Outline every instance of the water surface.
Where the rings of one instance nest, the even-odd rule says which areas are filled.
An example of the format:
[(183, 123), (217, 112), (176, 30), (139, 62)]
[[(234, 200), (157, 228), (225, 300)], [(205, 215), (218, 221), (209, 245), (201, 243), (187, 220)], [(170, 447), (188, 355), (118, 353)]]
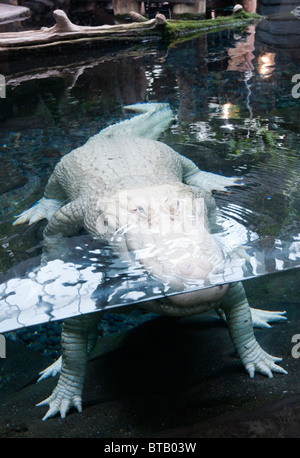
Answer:
[[(247, 258), (239, 254), (226, 265), (226, 269), (210, 284), (219, 284), (296, 268), (300, 265), (300, 210), (299, 173), (300, 99), (295, 97), (293, 77), (299, 70), (300, 57), (293, 33), (283, 35), (276, 26), (270, 33), (270, 24), (264, 22), (256, 26), (206, 35), (193, 40), (171, 46), (146, 42), (139, 46), (86, 51), (70, 56), (51, 58), (36, 57), (25, 62), (12, 61), (2, 64), (7, 83), (6, 99), (0, 99), (0, 151), (1, 161), (0, 184), (0, 262), (2, 291), (0, 332), (47, 321), (162, 296), (168, 293), (164, 286), (154, 282), (144, 272), (121, 265), (108, 249), (84, 233), (70, 239), (70, 263), (48, 269), (39, 289), (34, 290), (31, 298), (21, 304), (25, 291), (32, 290), (32, 275), (41, 260), (43, 221), (34, 225), (12, 227), (13, 216), (28, 208), (42, 197), (44, 187), (55, 165), (63, 155), (82, 145), (102, 128), (129, 116), (123, 106), (140, 102), (169, 102), (177, 118), (159, 139), (195, 162), (200, 169), (227, 176), (243, 177), (244, 186), (230, 189), (231, 193), (213, 192), (220, 211), (219, 222), (222, 228), (219, 241), (233, 252), (241, 246), (246, 249)], [(299, 21), (295, 20), (284, 25), (298, 31)]]

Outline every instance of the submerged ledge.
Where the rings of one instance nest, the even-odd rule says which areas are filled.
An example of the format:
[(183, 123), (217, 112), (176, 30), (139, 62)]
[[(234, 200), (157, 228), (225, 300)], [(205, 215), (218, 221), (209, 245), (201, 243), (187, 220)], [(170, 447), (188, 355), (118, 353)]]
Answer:
[(27, 49), (46, 48), (67, 43), (71, 45), (81, 43), (99, 40), (106, 41), (115, 41), (126, 40), (126, 42), (141, 41), (146, 38), (150, 39), (174, 41), (205, 33), (213, 32), (224, 29), (240, 27), (259, 22), (263, 18), (255, 13), (248, 13), (241, 11), (228, 17), (219, 17), (215, 19), (197, 20), (166, 20), (163, 15), (158, 14), (154, 19), (118, 25), (107, 25), (94, 27), (80, 26), (73, 24), (62, 10), (56, 10), (53, 14), (57, 23), (52, 27), (48, 28), (44, 27), (39, 30), (33, 30), (0, 34), (0, 51), (15, 51)]

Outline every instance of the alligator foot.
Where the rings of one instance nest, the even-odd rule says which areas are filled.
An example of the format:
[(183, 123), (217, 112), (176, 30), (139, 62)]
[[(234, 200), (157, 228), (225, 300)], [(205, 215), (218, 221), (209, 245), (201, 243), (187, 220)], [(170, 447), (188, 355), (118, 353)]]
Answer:
[(36, 405), (39, 406), (48, 405), (49, 409), (43, 419), (44, 420), (54, 416), (59, 412), (62, 418), (64, 418), (71, 407), (76, 407), (79, 413), (82, 411), (82, 394), (85, 375), (86, 357), (86, 352), (84, 349), (84, 337), (81, 342), (72, 341), (73, 345), (70, 345), (71, 349), (67, 349), (67, 353), (71, 353), (71, 357), (64, 357), (64, 355), (56, 361), (42, 373), (42, 377), (38, 381), (50, 376), (53, 376), (60, 372), (60, 376), (56, 387), (48, 398)]
[(51, 396), (46, 399), (38, 404), (37, 406), (49, 405), (49, 409), (45, 415), (42, 420), (45, 420), (56, 415), (56, 414), (60, 412), (61, 418), (65, 418), (66, 414), (71, 407), (76, 407), (79, 413), (82, 411), (82, 399), (81, 397), (82, 389), (77, 387), (77, 384), (73, 385), (73, 386), (69, 384), (65, 386), (62, 383), (57, 385)]
[[(276, 357), (270, 355), (261, 348), (254, 335), (253, 330), (252, 314), (249, 305), (243, 286), (241, 282), (231, 284), (223, 300), (222, 309), (224, 310), (229, 331), (232, 340), (235, 348), (246, 370), (252, 379), (256, 371), (271, 378), (273, 376), (272, 372), (287, 374), (285, 370), (275, 363), (283, 359)], [(263, 322), (269, 319), (264, 315), (259, 320)]]
[(213, 190), (229, 192), (230, 191), (226, 188), (228, 187), (235, 186), (244, 186), (243, 179), (242, 177), (228, 177), (219, 175), (208, 172), (202, 172), (207, 174), (209, 173), (209, 177), (210, 181), (210, 186)]
[(41, 220), (45, 218), (49, 220), (54, 213), (61, 207), (61, 203), (54, 199), (48, 199), (44, 197), (37, 202), (37, 203), (27, 210), (26, 210), (19, 215), (17, 215), (17, 219), (14, 221), (13, 225), (18, 225), (26, 223), (30, 225)]
[(274, 363), (277, 362), (282, 361), (282, 358), (275, 357), (270, 355), (263, 350), (255, 339), (252, 339), (251, 341), (243, 345), (243, 349), (240, 353), (240, 357), (244, 366), (250, 377), (254, 379), (255, 371), (259, 372), (271, 378), (273, 377), (272, 371), (283, 374), (287, 374), (287, 371), (282, 368)]
[(75, 407), (80, 413), (82, 410), (82, 395), (89, 349), (96, 339), (97, 333), (97, 326), (99, 318), (98, 314), (92, 314), (75, 317), (64, 321), (62, 329), (62, 356), (49, 367), (41, 373), (41, 380), (47, 377), (55, 375), (60, 372), (59, 380), (56, 387), (48, 398), (36, 405), (41, 406), (48, 405), (49, 409), (43, 419), (44, 421), (60, 412), (61, 418), (65, 417), (70, 408)]
[(251, 312), (253, 326), (259, 328), (270, 328), (271, 326), (269, 322), (273, 323), (274, 322), (279, 322), (287, 320), (287, 319), (286, 315), (285, 317), (286, 311), (269, 311), (258, 309), (250, 308)]
[[(287, 319), (285, 315), (287, 311), (269, 311), (265, 310), (257, 309), (250, 307), (251, 314), (253, 327), (260, 328), (271, 328), (271, 325), (269, 323), (286, 321)], [(223, 310), (217, 307), (216, 311), (219, 317), (226, 322), (225, 314)]]
[(196, 186), (200, 188), (209, 192), (214, 191), (223, 191), (228, 193), (231, 191), (227, 189), (227, 187), (238, 186), (246, 186), (243, 182), (243, 177), (228, 177), (209, 172), (203, 171), (196, 167), (193, 162), (184, 158), (183, 163), (185, 167), (184, 174), (184, 182), (191, 186)]

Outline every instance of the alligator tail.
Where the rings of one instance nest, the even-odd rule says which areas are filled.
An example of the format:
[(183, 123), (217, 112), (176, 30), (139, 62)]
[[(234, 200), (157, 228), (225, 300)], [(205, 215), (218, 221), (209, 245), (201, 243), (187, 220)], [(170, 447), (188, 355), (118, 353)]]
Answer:
[(139, 104), (130, 105), (123, 107), (127, 110), (130, 110), (141, 114), (137, 115), (106, 128), (101, 131), (97, 135), (113, 137), (111, 136), (120, 136), (141, 137), (156, 140), (167, 129), (174, 117), (174, 115), (168, 103), (137, 103)]

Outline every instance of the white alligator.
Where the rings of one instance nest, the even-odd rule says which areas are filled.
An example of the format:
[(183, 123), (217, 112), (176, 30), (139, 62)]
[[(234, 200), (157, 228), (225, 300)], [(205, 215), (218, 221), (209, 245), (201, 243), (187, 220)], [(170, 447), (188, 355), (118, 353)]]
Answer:
[[(135, 254), (135, 260), (142, 264), (148, 273), (160, 281), (168, 283), (169, 292), (184, 291), (180, 294), (170, 294), (162, 299), (149, 301), (138, 305), (166, 315), (182, 316), (201, 313), (213, 308), (223, 311), (234, 346), (248, 374), (254, 378), (255, 370), (272, 378), (272, 372), (287, 373), (276, 363), (282, 359), (271, 356), (260, 347), (253, 333), (253, 325), (268, 326), (267, 322), (285, 319), (282, 312), (268, 312), (250, 309), (242, 283), (222, 284), (186, 292), (185, 285), (192, 281), (204, 280), (222, 269), (225, 254), (212, 233), (211, 226), (216, 207), (211, 190), (226, 190), (227, 186), (241, 185), (241, 181), (235, 177), (225, 177), (202, 171), (190, 160), (179, 154), (164, 143), (156, 140), (173, 119), (173, 114), (168, 104), (148, 103), (125, 107), (140, 113), (134, 117), (109, 127), (92, 137), (81, 147), (64, 156), (56, 166), (47, 184), (43, 198), (34, 206), (20, 215), (14, 224), (33, 223), (46, 218), (48, 223), (44, 231), (44, 253), (42, 259), (42, 265), (54, 259), (67, 260), (68, 255), (63, 242), (64, 238), (73, 235), (83, 228), (96, 237), (110, 244), (117, 255)], [(57, 385), (50, 397), (37, 405), (50, 405), (44, 420), (60, 412), (62, 419), (72, 406), (82, 411), (82, 396), (88, 356), (97, 337), (98, 312), (64, 320), (62, 334), (62, 357), (42, 373), (41, 379), (60, 373)]]

